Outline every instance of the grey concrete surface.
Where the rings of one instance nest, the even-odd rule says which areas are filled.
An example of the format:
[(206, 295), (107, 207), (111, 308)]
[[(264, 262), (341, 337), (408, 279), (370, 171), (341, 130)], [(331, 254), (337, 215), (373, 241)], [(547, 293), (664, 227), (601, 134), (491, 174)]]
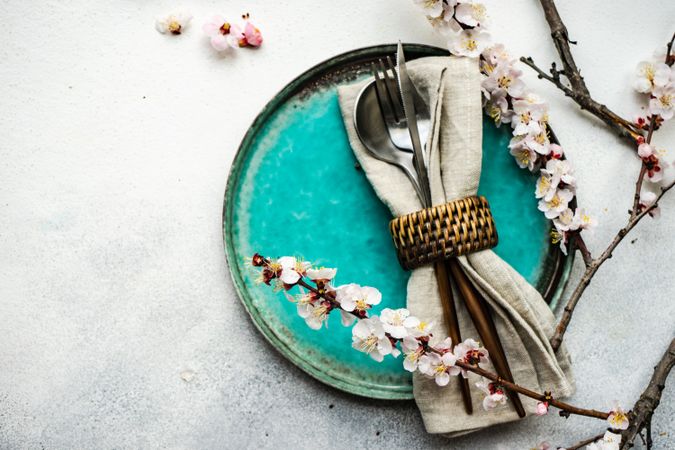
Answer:
[[(177, 6), (170, 2), (7, 1), (0, 3), (0, 422), (0, 447), (13, 449), (252, 448), (530, 449), (543, 440), (563, 446), (602, 431), (603, 424), (588, 418), (538, 417), (450, 441), (426, 434), (413, 402), (370, 401), (338, 392), (311, 379), (279, 356), (258, 334), (235, 295), (222, 252), (221, 207), (227, 173), (238, 144), (255, 115), (282, 86), (311, 65), (348, 49), (400, 39), (442, 45), (410, 1), (195, 1), (183, 3), (196, 17), (189, 31), (178, 39), (156, 33), (153, 18)], [(607, 409), (615, 399), (628, 406), (634, 402), (675, 330), (673, 231), (675, 194), (664, 200), (662, 220), (642, 223), (595, 278), (578, 309), (566, 340), (575, 360), (578, 391), (571, 402)], [(673, 2), (584, 2), (576, 0), (559, 3), (573, 39), (580, 43), (573, 50), (595, 96), (627, 116), (638, 109), (640, 98), (630, 92), (630, 77), (637, 62), (648, 56), (673, 33)], [(624, 221), (639, 163), (628, 148), (549, 86), (526, 71), (527, 82), (549, 100), (555, 129), (577, 169), (580, 202), (599, 217), (600, 226), (589, 239), (594, 252), (602, 248)], [(495, 40), (503, 42), (517, 55), (530, 55), (544, 65), (556, 56), (536, 0), (496, 1), (487, 1)], [(260, 51), (242, 51), (230, 59), (214, 56), (201, 32), (201, 24), (214, 12), (234, 17), (249, 11), (267, 39)], [(672, 379), (653, 422), (657, 449), (675, 448), (675, 387)], [(673, 148), (675, 128), (671, 122), (655, 139), (660, 146)]]

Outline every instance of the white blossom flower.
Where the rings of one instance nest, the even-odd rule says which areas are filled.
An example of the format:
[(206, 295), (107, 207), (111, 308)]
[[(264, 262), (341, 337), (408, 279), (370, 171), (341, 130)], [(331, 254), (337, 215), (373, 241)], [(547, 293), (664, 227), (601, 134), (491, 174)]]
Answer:
[(538, 106), (542, 110), (544, 115), (544, 119), (547, 120), (547, 116), (548, 106), (544, 99), (540, 96), (532, 92), (528, 92), (522, 96), (522, 98), (518, 100), (533, 105)]
[(510, 54), (506, 50), (503, 44), (499, 43), (487, 48), (482, 54), (485, 61), (493, 68), (498, 65), (505, 64), (512, 64)]
[(182, 33), (191, 21), (192, 15), (185, 13), (174, 13), (166, 16), (157, 18), (155, 22), (155, 26), (158, 31), (163, 34), (169, 33), (174, 35), (178, 35)]
[(444, 340), (434, 345), (434, 348), (440, 351), (452, 350), (453, 348), (452, 340), (450, 337), (446, 337)]
[(669, 86), (667, 87), (656, 87), (652, 93), (653, 97), (649, 103), (649, 111), (651, 115), (659, 115), (665, 120), (671, 119), (675, 113), (675, 88)]
[(357, 284), (351, 283), (352, 284), (342, 285), (336, 289), (336, 299), (342, 309), (348, 312), (356, 311), (362, 313), (381, 302), (381, 293), (375, 288), (365, 286), (363, 287)]
[(636, 77), (633, 84), (634, 88), (639, 92), (644, 93), (650, 93), (656, 87), (664, 87), (668, 85), (671, 75), (671, 68), (667, 65), (663, 63), (656, 63), (648, 61), (643, 61), (638, 64), (636, 71)]
[(316, 330), (320, 329), (327, 318), (330, 311), (329, 303), (317, 301), (316, 303), (302, 300), (299, 300), (297, 305), (298, 313), (305, 321), (308, 326), (313, 329)]
[(559, 216), (554, 219), (553, 222), (557, 230), (562, 231), (569, 231), (578, 229), (579, 225), (575, 220), (575, 214), (569, 207), (559, 214)]
[(543, 212), (548, 219), (553, 219), (557, 217), (567, 208), (569, 203), (574, 196), (570, 190), (566, 189), (558, 189), (548, 202), (543, 197), (538, 204), (538, 209)]
[(586, 450), (619, 450), (621, 442), (621, 435), (607, 431), (606, 432), (602, 439), (592, 443), (586, 446)]
[(561, 181), (569, 186), (575, 186), (576, 181), (573, 175), (573, 167), (568, 160), (551, 159), (541, 171), (542, 173), (551, 176), (551, 187), (557, 188)]
[(661, 150), (656, 150), (656, 154), (644, 159), (644, 161), (647, 167), (647, 179), (654, 183), (659, 183), (663, 181), (665, 173), (669, 169), (670, 165), (665, 159), (665, 151)]
[(433, 326), (433, 322), (426, 322), (421, 320), (414, 316), (410, 316), (405, 319), (404, 323), (410, 336), (417, 338), (430, 336), (431, 331)]
[(495, 122), (497, 126), (503, 123), (510, 123), (514, 112), (508, 108), (507, 92), (501, 89), (496, 89), (487, 95), (490, 97), (486, 103), (485, 110), (489, 117), (491, 117)]
[(403, 308), (394, 310), (389, 308), (386, 308), (381, 311), (380, 317), (384, 330), (396, 339), (404, 339), (408, 334), (408, 329), (415, 321), (408, 321), (408, 319), (416, 319), (413, 317), (409, 317), (410, 313), (407, 309)]
[(423, 355), (423, 348), (420, 344), (418, 340), (412, 336), (406, 336), (402, 342), (402, 346), (403, 352), (405, 356), (403, 363), (404, 369), (410, 372), (414, 372), (418, 367), (420, 357)]
[(480, 3), (472, 3), (461, 3), (455, 7), (455, 17), (458, 22), (471, 27), (482, 26), (486, 26), (487, 16), (487, 11), (484, 5)]
[(519, 100), (513, 102), (514, 116), (511, 123), (514, 135), (526, 135), (531, 133), (537, 135), (543, 130), (540, 122), (544, 118), (545, 109), (544, 105), (538, 104), (533, 104), (527, 101)]
[(481, 381), (476, 383), (477, 387), (486, 394), (483, 400), (483, 408), (488, 411), (506, 403), (507, 399), (504, 388), (482, 377)]
[(539, 154), (546, 156), (551, 153), (551, 143), (548, 136), (545, 123), (540, 123), (541, 129), (539, 133), (530, 133), (524, 136), (523, 141), (523, 145), (533, 150)]
[[(456, 345), (453, 351), (457, 361), (458, 360), (462, 361), (468, 364), (477, 365), (488, 361), (488, 353), (486, 349), (480, 346), (478, 342), (472, 339), (467, 339), (464, 341)], [(465, 369), (461, 369), (462, 376), (467, 378), (467, 372)]]
[(551, 143), (550, 146), (550, 156), (556, 159), (561, 159), (564, 153), (564, 152), (561, 146), (557, 144)]
[(549, 403), (547, 402), (538, 402), (536, 406), (535, 414), (539, 416), (542, 416), (547, 414), (549, 409)]
[(557, 185), (555, 186), (553, 185), (552, 176), (542, 170), (539, 178), (536, 183), (535, 196), (538, 199), (542, 198), (548, 202), (554, 195), (557, 189)]
[(414, 0), (415, 4), (422, 8), (425, 15), (431, 18), (436, 18), (440, 17), (443, 13), (444, 9), (443, 0)]
[[(648, 189), (642, 189), (639, 202), (642, 209), (648, 208), (652, 206), (656, 203), (658, 197), (656, 193)], [(660, 209), (658, 206), (650, 210), (649, 215), (654, 218), (660, 218)]]
[(313, 281), (318, 281), (327, 282), (333, 279), (337, 272), (337, 268), (328, 268), (322, 267), (317, 269), (308, 268), (306, 272), (308, 278)]
[(515, 157), (516, 162), (520, 168), (526, 168), (531, 171), (533, 171), (537, 160), (537, 154), (530, 148), (524, 145), (524, 140), (518, 137), (514, 137), (509, 145), (510, 149), (510, 154)]
[(566, 232), (555, 229), (550, 232), (551, 240), (553, 244), (559, 244), (561, 250), (564, 255), (567, 255), (567, 247), (568, 237)]
[(356, 325), (352, 328), (352, 347), (357, 350), (367, 354), (376, 361), (381, 362), (386, 355), (392, 354), (393, 350), (392, 344), (385, 332), (381, 322), (377, 316), (359, 320)]
[(651, 156), (655, 153), (655, 149), (654, 146), (653, 146), (648, 143), (644, 142), (638, 146), (638, 155), (642, 158), (647, 158)]
[(443, 11), (439, 16), (435, 17), (426, 16), (428, 21), (435, 30), (446, 36), (452, 33), (461, 31), (463, 29), (460, 25), (454, 18), (454, 8), (456, 4), (456, 0), (451, 0), (443, 3)]
[(507, 93), (512, 97), (520, 97), (524, 92), (525, 86), (524, 82), (520, 79), (522, 72), (514, 68), (510, 63), (497, 65), (481, 83), (481, 86), (487, 91), (491, 93), (497, 90), (501, 90)]
[(481, 53), (489, 44), (490, 38), (489, 34), (478, 28), (466, 29), (449, 35), (448, 48), (453, 55), (470, 57), (473, 58), (479, 57)]
[(341, 323), (343, 326), (348, 327), (352, 325), (357, 318), (351, 313), (343, 310), (344, 309), (340, 309)]
[(586, 213), (583, 208), (577, 208), (574, 215), (573, 224), (575, 225), (570, 229), (575, 229), (590, 230), (596, 226), (597, 226), (597, 220), (593, 217)]
[(629, 421), (627, 413), (617, 404), (613, 410), (609, 414), (607, 421), (611, 428), (621, 430), (627, 429), (629, 425)]
[(211, 20), (203, 25), (203, 31), (210, 39), (211, 46), (218, 52), (222, 52), (239, 46), (239, 40), (242, 36), (242, 32), (238, 26), (230, 24), (223, 16), (215, 15)]
[(430, 353), (422, 355), (419, 359), (418, 367), (421, 373), (434, 378), (437, 385), (442, 386), (446, 386), (450, 380), (450, 376), (457, 376), (460, 372), (460, 368), (455, 365), (457, 358), (453, 353), (448, 351), (442, 355), (442, 356), (436, 353)]
[(285, 285), (295, 285), (305, 273), (305, 272), (311, 265), (310, 263), (298, 260), (295, 257), (285, 256), (280, 258), (275, 263), (274, 261), (271, 265), (276, 272), (280, 270), (278, 277)]

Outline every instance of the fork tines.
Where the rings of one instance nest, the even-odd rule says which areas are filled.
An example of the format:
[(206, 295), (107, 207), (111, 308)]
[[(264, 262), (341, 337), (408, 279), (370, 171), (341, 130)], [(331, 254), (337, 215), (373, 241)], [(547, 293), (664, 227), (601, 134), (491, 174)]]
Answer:
[(374, 63), (371, 64), (371, 69), (374, 77), (377, 96), (379, 101), (383, 116), (386, 122), (398, 123), (405, 120), (405, 114), (402, 107), (402, 101), (398, 84), (397, 73), (390, 57), (387, 56), (386, 59), (379, 59)]

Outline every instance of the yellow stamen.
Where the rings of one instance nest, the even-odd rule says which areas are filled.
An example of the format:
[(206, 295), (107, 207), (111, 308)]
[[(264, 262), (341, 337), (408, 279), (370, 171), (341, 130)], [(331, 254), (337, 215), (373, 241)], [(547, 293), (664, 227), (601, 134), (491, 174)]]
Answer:
[(167, 27), (170, 32), (174, 34), (179, 34), (181, 30), (181, 25), (178, 21), (174, 20), (173, 19), (170, 23), (169, 21), (168, 27)]
[(355, 301), (356, 305), (355, 309), (362, 311), (368, 309), (368, 305), (365, 299), (359, 299)]
[(373, 351), (376, 347), (378, 342), (377, 336), (371, 335), (369, 337), (361, 341), (360, 345), (359, 343), (360, 350), (369, 353)]
[(504, 88), (508, 88), (511, 84), (513, 80), (510, 76), (504, 75), (500, 77), (497, 79), (499, 87)]
[(518, 154), (519, 161), (524, 165), (528, 165), (530, 161), (530, 155), (528, 150), (522, 149)]

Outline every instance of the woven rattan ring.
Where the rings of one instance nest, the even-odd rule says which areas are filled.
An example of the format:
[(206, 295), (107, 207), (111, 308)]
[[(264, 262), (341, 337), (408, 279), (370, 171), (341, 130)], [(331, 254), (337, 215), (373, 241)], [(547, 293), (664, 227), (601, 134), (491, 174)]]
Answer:
[(422, 210), (393, 219), (390, 223), (390, 230), (401, 266), (408, 271), (426, 264), (494, 247), (498, 242), (497, 232), (487, 200), (481, 196), (472, 196)]

